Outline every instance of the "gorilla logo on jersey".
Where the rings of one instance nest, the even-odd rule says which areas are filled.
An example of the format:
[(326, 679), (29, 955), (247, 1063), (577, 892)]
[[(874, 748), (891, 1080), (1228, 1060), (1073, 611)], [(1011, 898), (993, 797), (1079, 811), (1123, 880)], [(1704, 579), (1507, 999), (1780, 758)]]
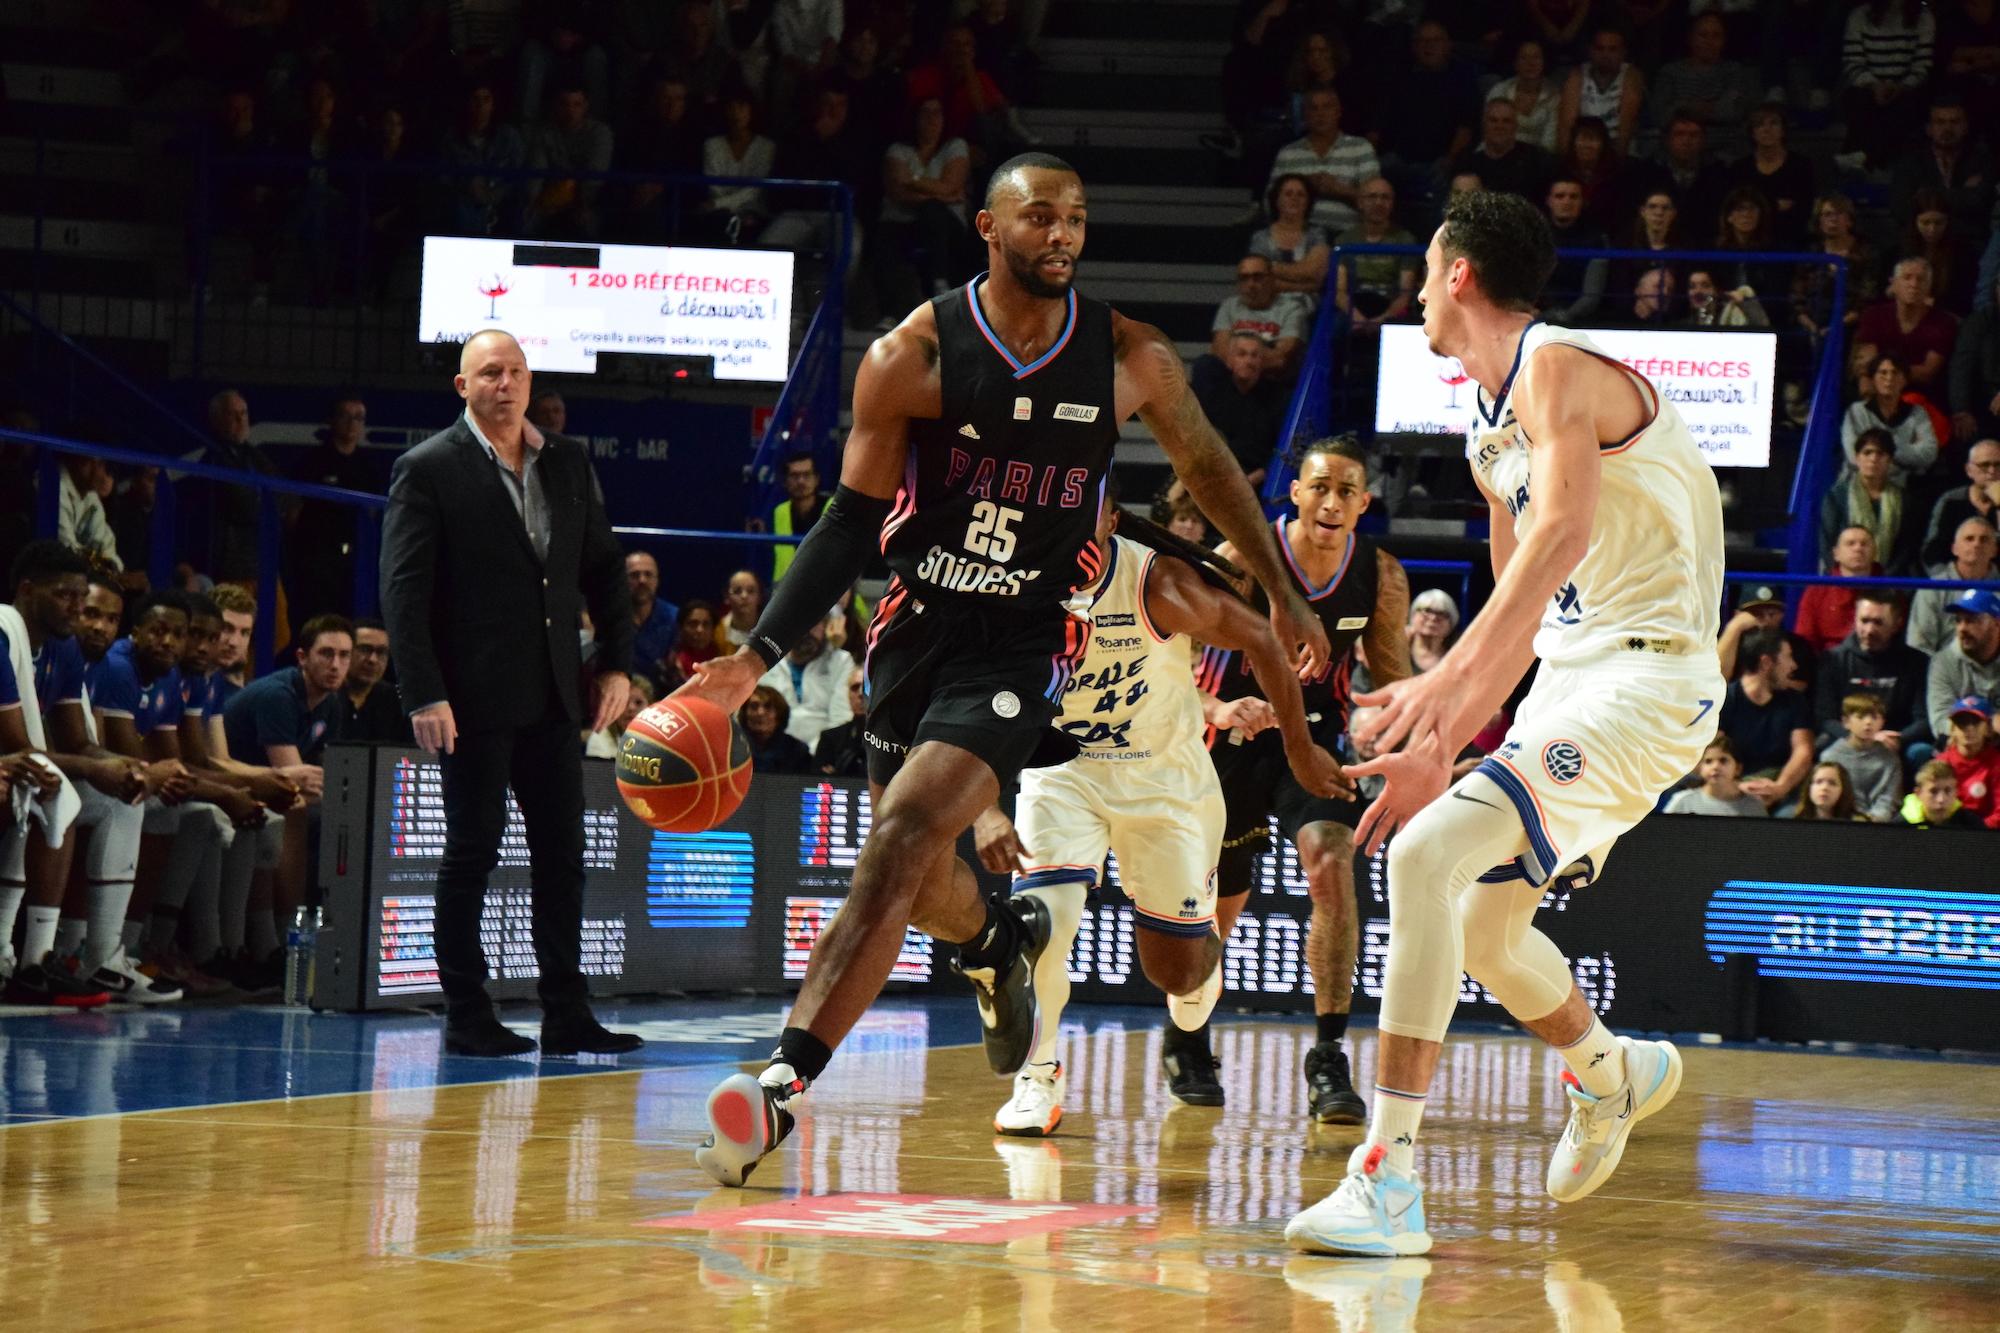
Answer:
[(1585, 769), (1585, 756), (1575, 743), (1565, 740), (1556, 740), (1546, 745), (1542, 753), (1543, 766), (1552, 780), (1559, 785), (1569, 785), (1581, 777)]

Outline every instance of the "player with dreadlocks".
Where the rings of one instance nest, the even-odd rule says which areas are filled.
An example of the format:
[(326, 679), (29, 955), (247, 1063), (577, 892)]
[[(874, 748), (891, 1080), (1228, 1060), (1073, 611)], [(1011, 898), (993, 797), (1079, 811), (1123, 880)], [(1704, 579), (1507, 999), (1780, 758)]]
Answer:
[[(1308, 888), (1312, 909), (1304, 952), (1314, 987), (1317, 1033), (1304, 1062), (1310, 1118), (1317, 1123), (1361, 1124), (1366, 1108), (1354, 1089), (1344, 1046), (1358, 946), (1353, 834), (1363, 806), (1352, 798), (1328, 799), (1293, 780), (1283, 750), (1244, 727), (1212, 724), (1208, 742), (1227, 808), (1219, 887), (1222, 902), (1240, 904), (1251, 889), (1257, 855), (1271, 846), (1271, 820), (1294, 846)], [(1346, 732), (1352, 701), (1353, 646), (1360, 643), (1376, 689), (1412, 675), (1406, 632), (1410, 593), (1402, 564), (1355, 529), (1370, 500), (1365, 455), (1351, 435), (1312, 440), (1299, 451), (1290, 496), (1297, 516), (1273, 524), (1292, 584), (1307, 599), (1332, 641), (1328, 664), (1302, 682), (1312, 737), (1330, 747)], [(1169, 1030), (1162, 1054), (1176, 1097), (1220, 1105), (1222, 1093), (1205, 1033)], [(1210, 643), (1196, 676), (1201, 690), (1229, 704), (1270, 691), (1266, 675), (1227, 644)]]
[[(1013, 893), (1040, 899), (1054, 926), (1033, 972), (1039, 1039), (993, 1124), (1002, 1134), (1036, 1136), (1052, 1133), (1061, 1120), (1065, 1078), (1057, 1047), (1059, 1019), (1070, 992), (1067, 961), (1090, 892), (1111, 850), (1137, 918), (1139, 966), (1166, 994), (1174, 1028), (1202, 1030), (1222, 990), (1222, 940), (1235, 913), (1218, 923), (1217, 867), (1224, 827), (1224, 798), (1203, 745), (1204, 726), (1280, 732), (1279, 751), (1300, 788), (1322, 797), (1353, 791), (1332, 756), (1312, 740), (1300, 685), (1266, 619), (1234, 591), (1242, 573), (1222, 558), (1117, 508), (1115, 485), (1108, 479), (1096, 535), (1107, 556), (1101, 578), (1078, 594), (1091, 625), (1085, 657), (1063, 697), (1056, 725), (1078, 743), (1077, 757), (1057, 767), (1026, 770), (1021, 777), (1018, 827), (994, 805), (973, 825), (980, 858), (990, 871), (1014, 875)], [(1192, 639), (1240, 652), (1264, 687), (1265, 697), (1206, 703), (1194, 684)]]

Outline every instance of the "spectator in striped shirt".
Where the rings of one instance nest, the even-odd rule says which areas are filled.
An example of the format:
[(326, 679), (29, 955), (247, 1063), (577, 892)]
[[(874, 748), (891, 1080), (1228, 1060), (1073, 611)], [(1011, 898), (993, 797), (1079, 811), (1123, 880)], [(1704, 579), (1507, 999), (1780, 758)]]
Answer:
[(1268, 184), (1289, 173), (1305, 177), (1314, 197), (1310, 223), (1334, 235), (1347, 229), (1359, 219), (1355, 205), (1362, 185), (1381, 174), (1375, 148), (1363, 137), (1341, 133), (1342, 108), (1339, 94), (1329, 87), (1311, 90), (1305, 97), (1306, 136), (1281, 147), (1274, 162)]
[(1891, 165), (1911, 137), (1922, 111), (1919, 95), (1932, 74), (1935, 20), (1920, 0), (1871, 0), (1852, 11), (1846, 24), (1843, 46), (1843, 107), (1848, 128), (1847, 150), (1863, 155), (1868, 166)]

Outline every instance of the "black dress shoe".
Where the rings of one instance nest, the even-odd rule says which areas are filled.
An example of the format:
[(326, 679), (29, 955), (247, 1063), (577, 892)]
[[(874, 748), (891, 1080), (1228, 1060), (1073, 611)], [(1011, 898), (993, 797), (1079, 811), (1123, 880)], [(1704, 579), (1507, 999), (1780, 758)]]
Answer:
[(545, 1016), (541, 1031), (543, 1052), (548, 1055), (601, 1054), (621, 1054), (639, 1050), (643, 1045), (642, 1038), (632, 1033), (610, 1031), (603, 1027), (588, 1010)]
[(536, 1042), (518, 1034), (502, 1025), (490, 1014), (454, 1023), (448, 1021), (444, 1034), (445, 1051), (450, 1054), (483, 1057), (501, 1057), (521, 1055), (536, 1050)]

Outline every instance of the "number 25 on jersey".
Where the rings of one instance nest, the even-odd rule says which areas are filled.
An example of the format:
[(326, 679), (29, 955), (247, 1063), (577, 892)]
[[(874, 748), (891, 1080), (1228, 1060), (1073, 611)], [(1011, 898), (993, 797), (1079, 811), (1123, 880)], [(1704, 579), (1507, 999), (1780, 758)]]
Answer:
[(1016, 541), (1013, 525), (1023, 517), (1022, 510), (997, 505), (989, 501), (981, 501), (975, 505), (964, 539), (964, 549), (971, 554), (1002, 564), (1006, 563), (1014, 552)]

